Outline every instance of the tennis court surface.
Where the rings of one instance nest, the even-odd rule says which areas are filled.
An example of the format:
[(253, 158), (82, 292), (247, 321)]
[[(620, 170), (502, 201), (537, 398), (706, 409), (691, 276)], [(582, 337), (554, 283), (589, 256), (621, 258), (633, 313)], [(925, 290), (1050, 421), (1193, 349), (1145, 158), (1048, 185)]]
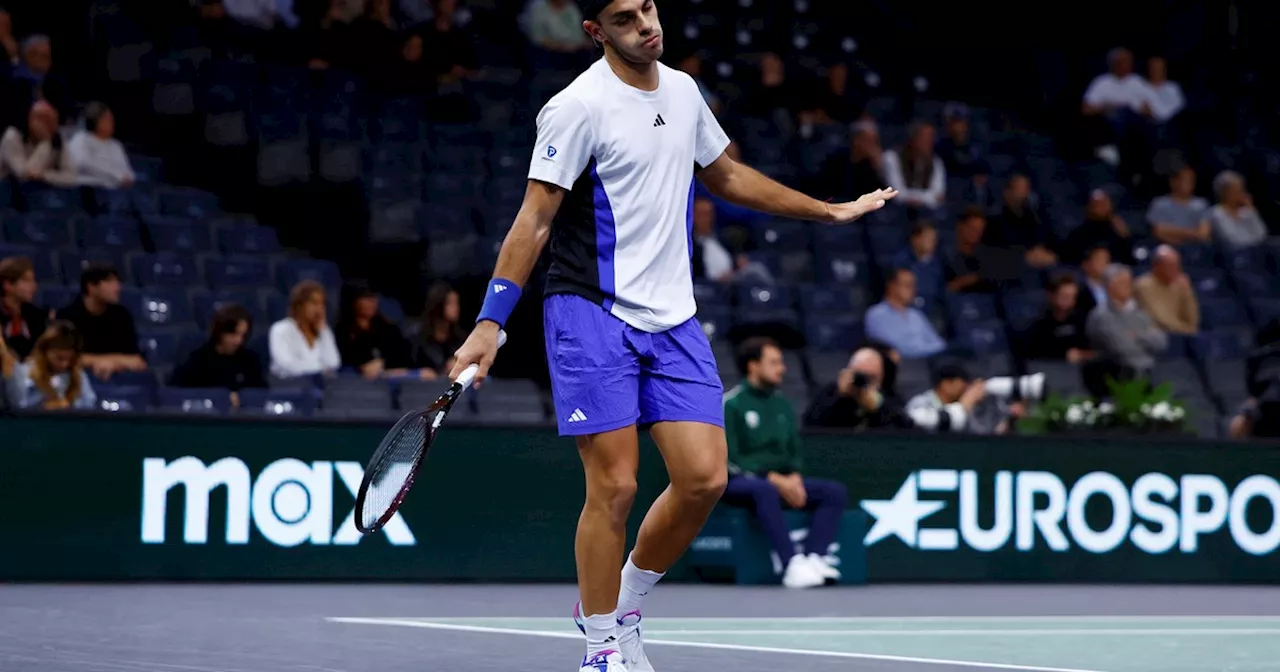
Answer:
[[(646, 609), (649, 653), (658, 671), (942, 672), (992, 670), (1131, 672), (1275, 671), (1280, 655), (1280, 587), (1098, 586), (882, 586), (830, 589), (800, 593), (771, 588), (667, 585), (654, 592)], [(577, 593), (573, 586), (479, 586), (241, 584), (233, 585), (0, 585), (0, 670), (7, 672), (546, 672), (575, 670), (583, 646), (568, 616)]]

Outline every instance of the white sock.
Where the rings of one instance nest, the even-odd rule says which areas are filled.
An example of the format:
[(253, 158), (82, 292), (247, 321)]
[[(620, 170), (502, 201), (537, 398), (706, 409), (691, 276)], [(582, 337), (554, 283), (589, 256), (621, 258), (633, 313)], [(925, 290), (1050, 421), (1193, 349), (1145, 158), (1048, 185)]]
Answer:
[(640, 609), (646, 596), (665, 574), (642, 569), (635, 565), (630, 556), (622, 569), (620, 592), (618, 601), (617, 614), (624, 615)]
[(615, 648), (617, 634), (616, 611), (605, 614), (592, 615), (584, 617), (584, 627), (587, 640), (587, 652), (588, 658), (602, 651)]

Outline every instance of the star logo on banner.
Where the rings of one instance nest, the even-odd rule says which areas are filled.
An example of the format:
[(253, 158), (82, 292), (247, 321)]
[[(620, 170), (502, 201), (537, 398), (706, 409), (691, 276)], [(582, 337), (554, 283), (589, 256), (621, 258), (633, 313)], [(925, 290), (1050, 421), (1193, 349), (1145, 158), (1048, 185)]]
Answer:
[(936, 501), (922, 501), (918, 498), (917, 475), (913, 472), (905, 481), (891, 500), (865, 500), (861, 502), (861, 507), (876, 520), (864, 539), (864, 546), (870, 546), (891, 535), (896, 536), (911, 548), (916, 546), (920, 521), (944, 507), (946, 502)]

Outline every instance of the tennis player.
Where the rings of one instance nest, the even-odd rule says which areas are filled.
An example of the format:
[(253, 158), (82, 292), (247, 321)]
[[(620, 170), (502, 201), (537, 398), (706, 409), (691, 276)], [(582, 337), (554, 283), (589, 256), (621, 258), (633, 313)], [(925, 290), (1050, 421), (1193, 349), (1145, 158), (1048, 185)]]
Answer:
[[(586, 477), (586, 500), (578, 525), (575, 548), (581, 601), (573, 612), (588, 641), (581, 672), (650, 672), (653, 668), (643, 652), (639, 622), (643, 599), (695, 538), (725, 487), (728, 472), (721, 383), (709, 342), (696, 319), (691, 266), (694, 175), (713, 193), (730, 202), (779, 216), (836, 224), (847, 223), (881, 207), (897, 192), (882, 188), (849, 203), (828, 204), (796, 192), (725, 156), (730, 142), (688, 75), (661, 64), (663, 33), (653, 0), (581, 0), (585, 30), (603, 49), (605, 55), (547, 103), (537, 116), (537, 135), (524, 202), (503, 245), (475, 329), (456, 354), (453, 380), (470, 364), (479, 363), (477, 381), (483, 381), (496, 354), (498, 333), (511, 313), (544, 246), (551, 241), (551, 263), (545, 288), (544, 317), (547, 354), (560, 435), (575, 436)], [(649, 431), (665, 460), (671, 483), (646, 513), (635, 547), (626, 561), (626, 522), (637, 489), (638, 427)]]

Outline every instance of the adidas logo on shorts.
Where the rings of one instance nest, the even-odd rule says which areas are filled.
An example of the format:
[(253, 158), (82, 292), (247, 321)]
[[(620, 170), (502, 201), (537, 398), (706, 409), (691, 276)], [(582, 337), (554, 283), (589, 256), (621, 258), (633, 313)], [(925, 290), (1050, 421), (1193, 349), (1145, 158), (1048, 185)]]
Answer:
[(573, 423), (585, 421), (587, 420), (587, 416), (583, 412), (581, 409), (575, 409), (572, 413), (567, 420), (568, 423)]

